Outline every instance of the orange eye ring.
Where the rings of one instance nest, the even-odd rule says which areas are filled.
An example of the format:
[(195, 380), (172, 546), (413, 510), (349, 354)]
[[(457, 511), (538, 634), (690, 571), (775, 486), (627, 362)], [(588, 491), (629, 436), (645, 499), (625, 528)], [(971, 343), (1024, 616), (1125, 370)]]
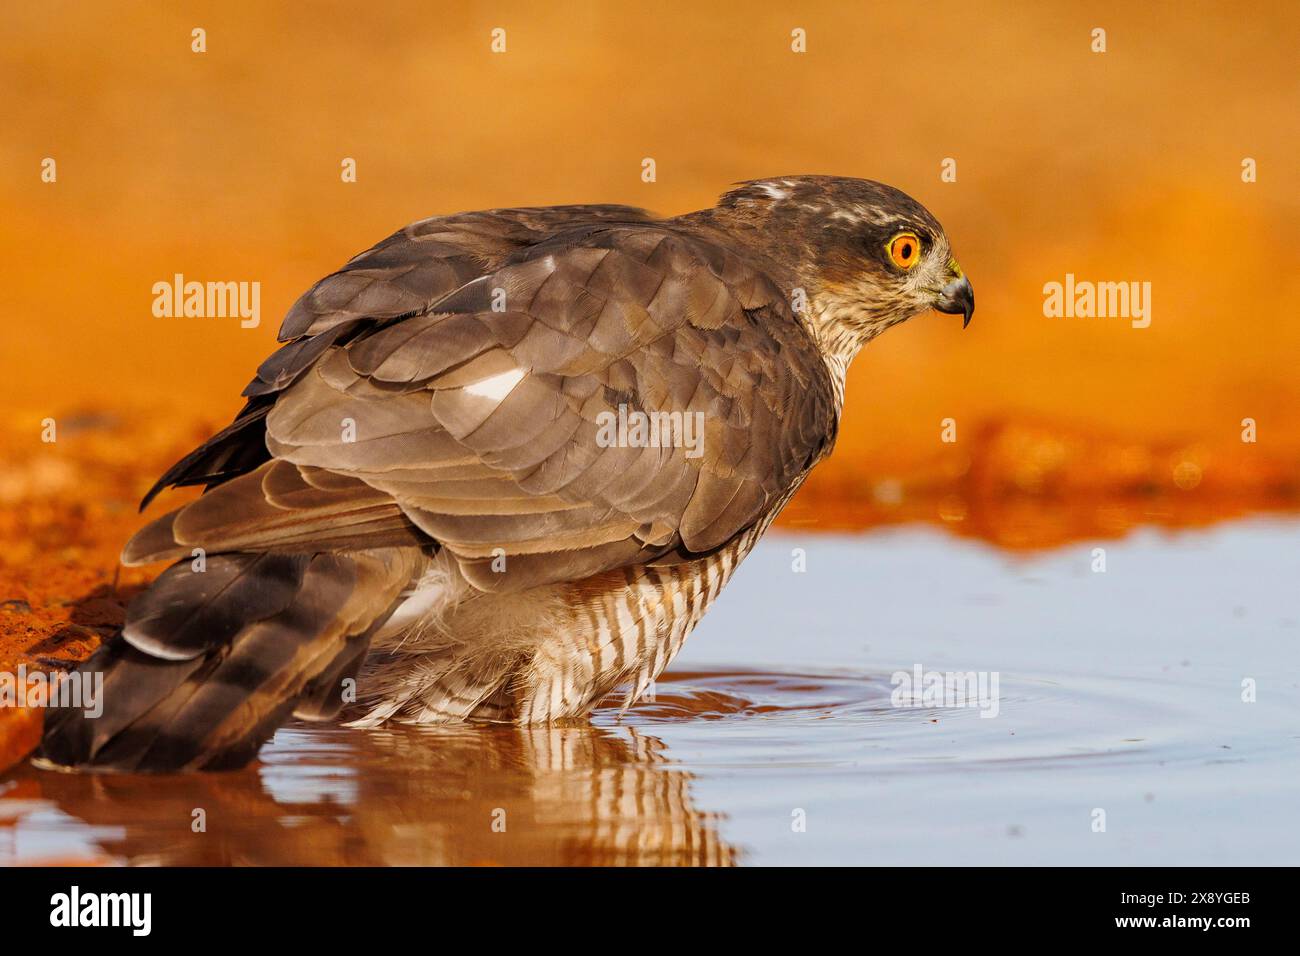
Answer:
[(911, 232), (902, 232), (893, 237), (887, 244), (886, 248), (892, 262), (899, 267), (905, 270), (912, 268), (920, 259), (920, 242), (917, 236)]

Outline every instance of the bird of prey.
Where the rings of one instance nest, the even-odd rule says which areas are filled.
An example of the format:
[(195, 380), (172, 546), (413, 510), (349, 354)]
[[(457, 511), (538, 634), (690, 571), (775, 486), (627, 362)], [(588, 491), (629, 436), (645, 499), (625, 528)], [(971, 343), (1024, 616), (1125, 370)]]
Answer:
[(51, 712), (38, 759), (48, 766), (151, 771), (242, 766), (289, 717), (354, 723), (484, 721), (544, 723), (582, 716), (620, 687), (630, 705), (668, 664), (752, 547), (835, 441), (849, 362), (876, 334), (928, 309), (971, 317), (974, 296), (938, 221), (919, 202), (882, 183), (828, 176), (792, 176), (742, 183), (705, 210), (670, 218), (615, 204), (499, 209), (423, 219), (388, 237), (315, 285), (292, 306), (278, 335), (283, 345), (259, 367), (235, 421), (173, 466), (146, 496), (142, 508), (164, 487), (202, 484), (205, 494), (143, 527), (124, 548), (125, 565), (174, 561), (128, 608), (124, 630), (82, 666), (104, 674), (102, 716), (89, 720), (79, 708)]

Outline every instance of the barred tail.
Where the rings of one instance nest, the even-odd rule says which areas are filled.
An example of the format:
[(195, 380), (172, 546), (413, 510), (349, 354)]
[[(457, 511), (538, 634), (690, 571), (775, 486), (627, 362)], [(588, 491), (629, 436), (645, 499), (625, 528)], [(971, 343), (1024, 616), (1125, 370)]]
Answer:
[(103, 673), (100, 708), (62, 708), (50, 711), (37, 762), (58, 767), (128, 771), (165, 771), (236, 768), (249, 761), (280, 724), (293, 715), (306, 719), (327, 719), (337, 714), (344, 702), (344, 681), (356, 674), (373, 635), (398, 603), (400, 593), (418, 577), (426, 559), (417, 547), (389, 547), (353, 552), (308, 554), (240, 553), (214, 555), (200, 572), (186, 559), (169, 568), (129, 606), (124, 633), (81, 665), (81, 671)]

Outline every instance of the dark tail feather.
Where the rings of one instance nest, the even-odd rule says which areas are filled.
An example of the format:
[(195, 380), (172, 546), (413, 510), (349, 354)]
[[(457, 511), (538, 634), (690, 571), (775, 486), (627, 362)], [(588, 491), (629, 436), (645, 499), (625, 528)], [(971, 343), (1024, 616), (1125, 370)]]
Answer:
[(165, 488), (202, 484), (211, 486), (252, 470), (269, 458), (264, 439), (266, 415), (273, 403), (261, 397), (252, 397), (233, 422), (171, 466), (146, 493), (139, 506), (141, 511)]
[(364, 324), (361, 320), (342, 323), (319, 334), (297, 339), (283, 346), (264, 361), (243, 393), (249, 400), (234, 421), (172, 466), (145, 495), (140, 505), (141, 511), (165, 488), (201, 484), (209, 488), (253, 470), (270, 458), (265, 441), (265, 419), (275, 401), (275, 394), (290, 386), (333, 345), (347, 341)]
[(342, 681), (356, 672), (373, 632), (386, 620), (403, 589), (418, 576), (424, 556), (415, 548), (387, 548), (344, 554), (291, 555), (241, 554), (215, 556), (202, 574), (189, 569), (189, 561), (173, 566), (131, 605), (123, 635), (84, 663), (80, 670), (103, 673), (102, 713), (92, 718), (81, 708), (56, 709), (48, 715), (38, 762), (67, 768), (136, 771), (224, 769), (242, 766), (295, 710), (303, 717), (323, 719), (337, 713), (343, 702)]

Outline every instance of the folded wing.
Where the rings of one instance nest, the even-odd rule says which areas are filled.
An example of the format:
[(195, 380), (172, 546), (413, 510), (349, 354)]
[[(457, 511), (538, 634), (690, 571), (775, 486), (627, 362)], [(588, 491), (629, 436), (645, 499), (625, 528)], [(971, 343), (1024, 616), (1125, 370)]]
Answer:
[[(262, 368), (251, 388), (265, 461), (142, 531), (126, 550), (130, 563), (178, 557), (191, 549), (299, 552), (435, 542), (453, 552), (470, 582), (488, 591), (580, 578), (626, 564), (708, 553), (763, 518), (833, 441), (832, 391), (819, 354), (790, 311), (785, 292), (744, 256), (674, 225), (619, 207), (600, 207), (559, 227), (534, 210), (530, 221), (417, 224), (358, 258), (298, 301), (281, 331), (293, 352)], [(178, 477), (205, 481), (202, 468)]]

